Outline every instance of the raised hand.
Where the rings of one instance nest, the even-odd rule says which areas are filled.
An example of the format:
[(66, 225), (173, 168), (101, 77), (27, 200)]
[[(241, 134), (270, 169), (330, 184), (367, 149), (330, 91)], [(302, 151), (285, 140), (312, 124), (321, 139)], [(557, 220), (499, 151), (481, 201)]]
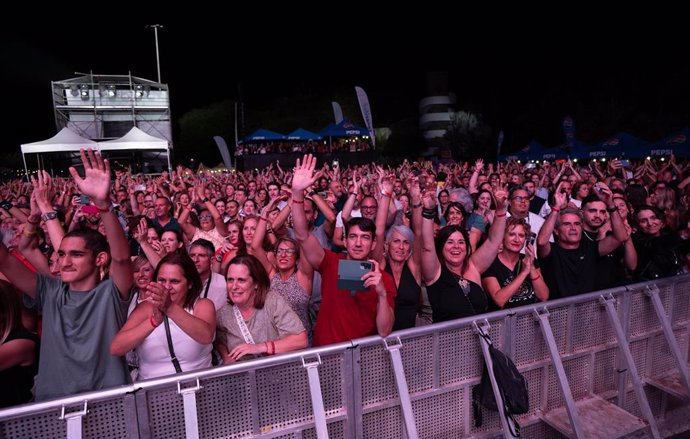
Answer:
[(508, 204), (508, 192), (506, 188), (499, 186), (493, 193), (496, 205), (496, 209), (497, 211), (506, 209)]
[(554, 205), (552, 207), (558, 210), (562, 209), (562, 208), (566, 207), (567, 203), (568, 203), (567, 199), (567, 195), (562, 189), (562, 181), (557, 187), (555, 192), (553, 196), (554, 201)]
[(303, 191), (315, 182), (318, 174), (314, 173), (316, 165), (317, 159), (310, 154), (305, 154), (301, 162), (298, 158), (294, 169), (294, 173), (292, 177), (292, 191)]
[(88, 150), (81, 149), (80, 154), (85, 171), (85, 178), (82, 179), (74, 167), (70, 167), (69, 170), (77, 186), (82, 194), (91, 198), (94, 204), (98, 207), (105, 210), (110, 207), (110, 189), (111, 185), (110, 174), (110, 166), (107, 159), (103, 159), (98, 151), (94, 152), (90, 147)]
[(475, 163), (474, 169), (476, 172), (480, 172), (482, 171), (484, 167), (484, 163), (483, 159), (479, 158)]
[(35, 195), (35, 200), (42, 213), (53, 211), (52, 203), (51, 203), (53, 195), (53, 186), (51, 176), (45, 171), (38, 171), (36, 180), (32, 175), (31, 179), (34, 189), (33, 195)]
[(609, 187), (603, 182), (599, 182), (595, 184), (595, 193), (600, 200), (606, 203), (607, 207), (613, 206), (613, 194)]

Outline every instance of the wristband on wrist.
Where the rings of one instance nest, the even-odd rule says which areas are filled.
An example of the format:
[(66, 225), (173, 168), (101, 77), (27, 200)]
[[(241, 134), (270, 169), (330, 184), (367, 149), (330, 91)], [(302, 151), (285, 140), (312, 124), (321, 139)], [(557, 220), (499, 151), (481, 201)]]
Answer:
[(420, 202), (418, 203), (413, 204), (410, 206), (414, 209), (416, 209), (422, 207), (422, 203)]
[(540, 274), (535, 277), (531, 277), (531, 281), (535, 281), (539, 279), (540, 277), (541, 279), (541, 274)]
[(436, 218), (437, 214), (437, 210), (434, 206), (434, 208), (426, 208), (426, 207), (422, 209), (422, 217), (426, 219), (430, 219), (432, 220)]
[(382, 196), (389, 197), (389, 198), (392, 197), (392, 193), (391, 192), (387, 192), (383, 190), (382, 189), (381, 194)]
[(153, 313), (150, 317), (149, 321), (153, 328), (154, 326), (154, 328), (158, 327), (159, 324), (157, 324), (154, 318)]
[(607, 212), (612, 213), (617, 211), (618, 209), (615, 205), (613, 206), (609, 206), (606, 208)]
[(293, 198), (292, 202), (295, 204), (304, 204), (304, 200), (297, 200)]
[(508, 213), (504, 211), (503, 213), (495, 213), (494, 217), (505, 217), (507, 214)]

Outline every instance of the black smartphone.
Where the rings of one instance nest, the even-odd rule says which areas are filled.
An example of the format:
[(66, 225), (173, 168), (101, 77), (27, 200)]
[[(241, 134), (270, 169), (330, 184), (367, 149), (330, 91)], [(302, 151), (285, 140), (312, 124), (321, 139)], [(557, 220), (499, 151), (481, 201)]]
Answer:
[(89, 197), (83, 196), (84, 195), (80, 196), (80, 203), (86, 205), (87, 205), (91, 202), (90, 201)]
[(367, 289), (361, 279), (363, 275), (371, 271), (373, 267), (372, 263), (368, 261), (361, 261), (344, 259), (339, 261), (338, 270), (337, 289), (349, 290), (353, 296), (355, 292), (366, 291)]

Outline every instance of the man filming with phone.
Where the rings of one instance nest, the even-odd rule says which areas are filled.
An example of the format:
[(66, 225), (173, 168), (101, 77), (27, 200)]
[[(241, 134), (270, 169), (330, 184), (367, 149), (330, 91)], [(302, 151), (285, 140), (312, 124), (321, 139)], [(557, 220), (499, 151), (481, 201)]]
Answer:
[[(368, 218), (352, 218), (345, 226), (344, 243), (347, 251), (346, 255), (334, 253), (323, 248), (315, 237), (308, 230), (304, 207), (304, 191), (317, 180), (315, 174), (316, 158), (311, 155), (305, 155), (301, 161), (297, 160), (292, 181), (292, 217), (295, 235), (307, 259), (314, 269), (322, 274), (322, 302), (315, 326), (312, 345), (320, 346), (376, 334), (386, 336), (391, 332), (394, 321), (394, 302), (396, 291), (394, 281), (388, 273), (382, 272), (376, 261), (368, 260), (369, 254), (375, 243), (375, 224)], [(343, 259), (362, 261), (358, 266), (362, 268), (362, 290), (338, 288), (339, 262)]]

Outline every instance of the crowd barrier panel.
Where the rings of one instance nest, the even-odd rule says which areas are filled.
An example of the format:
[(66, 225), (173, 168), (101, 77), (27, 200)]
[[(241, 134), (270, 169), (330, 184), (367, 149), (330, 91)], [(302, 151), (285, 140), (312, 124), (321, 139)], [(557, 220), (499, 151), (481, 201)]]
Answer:
[[(690, 332), (690, 276), (678, 276), (437, 324), (398, 331), (385, 338), (371, 336), (344, 343), (146, 381), (130, 385), (0, 410), (0, 438), (250, 438), (372, 438), (379, 439), (493, 437), (505, 435), (505, 425), (498, 413), (483, 409), (483, 425), (475, 427), (472, 411), (472, 388), (480, 382), (484, 359), (476, 327), (486, 327), (495, 346), (508, 354), (529, 382), (530, 412), (518, 417), (524, 438), (587, 437), (592, 428), (614, 428), (583, 417), (580, 409), (585, 403), (630, 422), (616, 430), (630, 435), (639, 430), (655, 437), (656, 423), (689, 406), (687, 372)], [(621, 333), (617, 333), (611, 312), (618, 319)], [(635, 368), (642, 393), (630, 373)], [(684, 373), (678, 373), (679, 359), (685, 365)], [(645, 406), (654, 417), (650, 423)], [(674, 336), (668, 344), (667, 334)]]

